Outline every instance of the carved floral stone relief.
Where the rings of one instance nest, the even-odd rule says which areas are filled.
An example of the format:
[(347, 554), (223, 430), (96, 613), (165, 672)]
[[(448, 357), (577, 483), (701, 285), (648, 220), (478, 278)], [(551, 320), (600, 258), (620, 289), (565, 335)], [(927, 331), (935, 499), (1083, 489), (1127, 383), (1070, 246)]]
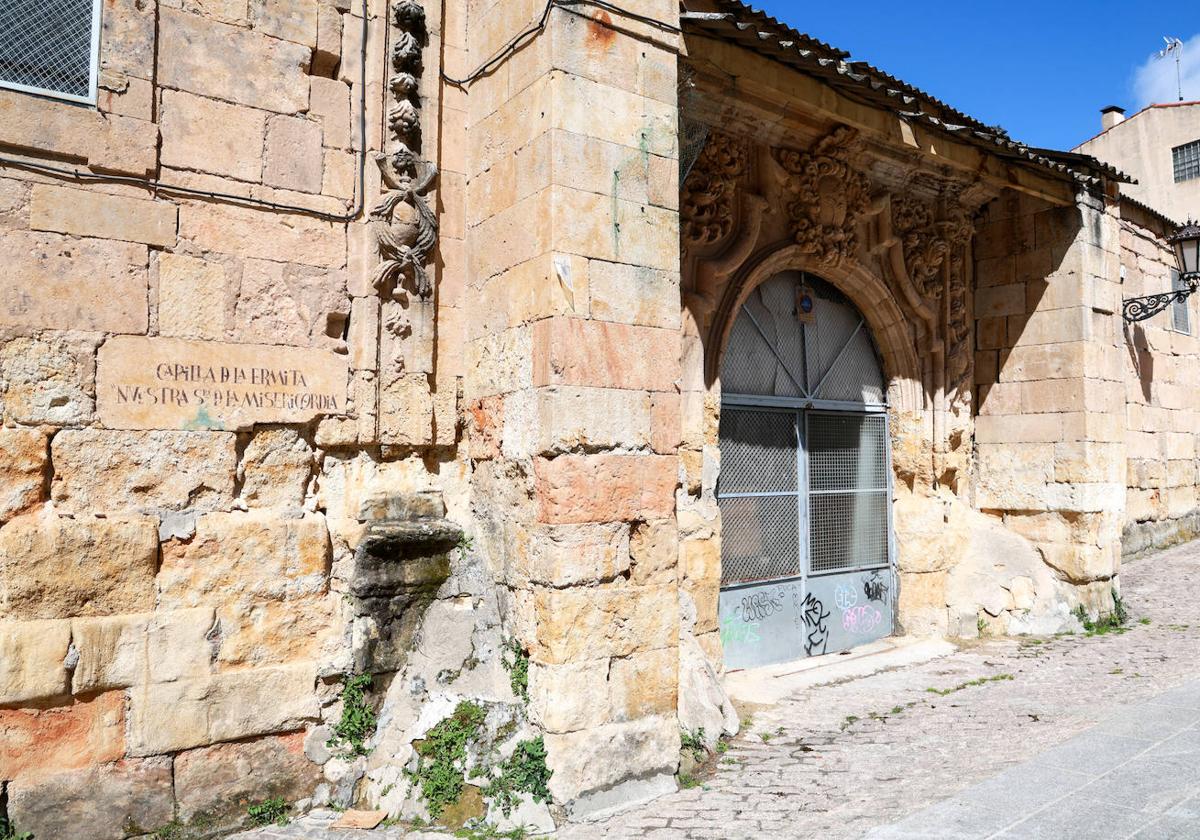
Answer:
[(749, 170), (749, 145), (738, 138), (712, 131), (681, 189), (680, 220), (683, 245), (685, 249), (702, 248), (713, 245), (725, 239), (734, 230), (736, 215), (737, 185)]
[(840, 126), (815, 143), (809, 151), (781, 148), (772, 149), (772, 156), (782, 171), (784, 190), (788, 197), (786, 211), (791, 233), (797, 244), (823, 264), (833, 266), (855, 253), (858, 247), (858, 226), (869, 205), (870, 183), (866, 176), (851, 165), (851, 158), (858, 145), (858, 132), (847, 126)]

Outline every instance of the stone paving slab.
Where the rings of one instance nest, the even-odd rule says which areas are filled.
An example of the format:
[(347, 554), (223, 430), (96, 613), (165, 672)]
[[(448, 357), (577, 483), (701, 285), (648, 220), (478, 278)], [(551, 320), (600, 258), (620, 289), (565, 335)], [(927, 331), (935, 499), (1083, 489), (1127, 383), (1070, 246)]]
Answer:
[[(896, 823), (869, 831), (865, 840), (908, 840), (912, 838), (996, 838), (1032, 840), (1043, 838), (1120, 838), (1154, 836), (1183, 827), (1200, 792), (1200, 778), (1196, 762), (1200, 755), (1200, 709), (1190, 708), (1200, 696), (1200, 679), (1142, 702), (1123, 706), (1090, 730), (962, 792), (948, 800), (915, 813)], [(1200, 822), (1191, 821), (1189, 838), (1200, 837)]]
[[(1194, 597), (1200, 577), (1199, 541), (1129, 563), (1121, 569), (1122, 592), (1133, 618), (1128, 632), (1119, 635), (990, 640), (966, 644), (953, 654), (834, 683), (803, 688), (756, 712), (702, 787), (679, 791), (603, 821), (562, 827), (555, 836), (568, 839), (627, 838), (654, 840), (800, 838), (847, 840), (892, 830), (886, 837), (1105, 838), (1200, 838), (1200, 790), (1181, 780), (1200, 780), (1200, 728), (1193, 713), (1200, 711), (1200, 598)], [(395, 840), (398, 829), (332, 834), (306, 820), (297, 826), (246, 833), (239, 840)], [(423, 832), (406, 836), (427, 840), (447, 835)]]

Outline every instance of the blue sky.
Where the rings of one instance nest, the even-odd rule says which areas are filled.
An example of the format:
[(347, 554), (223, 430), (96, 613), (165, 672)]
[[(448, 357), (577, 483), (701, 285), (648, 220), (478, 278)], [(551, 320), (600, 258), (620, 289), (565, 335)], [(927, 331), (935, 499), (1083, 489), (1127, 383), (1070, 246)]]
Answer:
[(1177, 100), (1174, 60), (1158, 61), (1153, 58), (1168, 34), (1184, 40), (1184, 98), (1200, 100), (1200, 16), (1189, 0), (1166, 3), (1159, 0), (1053, 0), (1024, 4), (988, 0), (911, 0), (907, 3), (865, 0), (812, 3), (804, 0), (748, 0), (754, 5), (797, 29), (850, 52), (853, 59), (864, 60), (924, 90), (985, 123), (1003, 125), (1013, 138), (1035, 146), (1068, 149), (1099, 132), (1099, 108), (1112, 104), (1124, 106), (1129, 114), (1148, 103)]

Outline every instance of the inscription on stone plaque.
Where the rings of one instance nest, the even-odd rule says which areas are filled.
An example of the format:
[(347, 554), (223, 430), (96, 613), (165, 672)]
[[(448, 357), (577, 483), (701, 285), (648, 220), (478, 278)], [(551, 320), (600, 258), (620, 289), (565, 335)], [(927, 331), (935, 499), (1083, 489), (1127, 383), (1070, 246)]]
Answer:
[(120, 429), (234, 430), (257, 423), (303, 423), (321, 415), (345, 413), (348, 371), (347, 357), (326, 350), (265, 345), (239, 344), (152, 337), (118, 336), (108, 340), (99, 350), (97, 365), (97, 399), (101, 421), (106, 427)]

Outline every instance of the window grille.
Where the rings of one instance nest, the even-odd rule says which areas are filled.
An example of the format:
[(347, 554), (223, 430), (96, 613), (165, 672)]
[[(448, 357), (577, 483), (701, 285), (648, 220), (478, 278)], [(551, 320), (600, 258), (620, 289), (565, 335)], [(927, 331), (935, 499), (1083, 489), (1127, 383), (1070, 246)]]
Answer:
[(1177, 183), (1193, 179), (1200, 178), (1200, 139), (1172, 149), (1174, 180)]
[(101, 0), (0, 0), (0, 87), (92, 104), (96, 101), (96, 92)]
[[(1190, 315), (1188, 307), (1188, 298), (1176, 300), (1172, 303), (1172, 323), (1173, 329), (1181, 333), (1190, 334)], [(1186, 286), (1177, 270), (1171, 268), (1171, 285), (1172, 291), (1185, 290)]]

